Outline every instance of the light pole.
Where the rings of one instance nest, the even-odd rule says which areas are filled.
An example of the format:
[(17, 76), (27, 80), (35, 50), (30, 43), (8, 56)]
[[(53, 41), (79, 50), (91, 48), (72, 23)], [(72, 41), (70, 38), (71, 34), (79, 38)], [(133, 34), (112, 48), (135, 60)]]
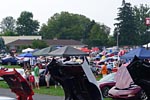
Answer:
[(119, 37), (120, 33), (118, 32), (117, 32), (117, 51), (119, 51)]
[(119, 60), (119, 36), (120, 34), (117, 30), (117, 47), (118, 55), (117, 59)]

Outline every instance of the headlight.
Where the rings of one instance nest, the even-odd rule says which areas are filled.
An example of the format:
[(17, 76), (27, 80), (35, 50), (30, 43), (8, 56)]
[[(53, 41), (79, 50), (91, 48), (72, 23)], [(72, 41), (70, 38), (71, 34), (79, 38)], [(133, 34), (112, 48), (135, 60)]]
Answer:
[(132, 97), (136, 95), (134, 94), (129, 94), (128, 97)]

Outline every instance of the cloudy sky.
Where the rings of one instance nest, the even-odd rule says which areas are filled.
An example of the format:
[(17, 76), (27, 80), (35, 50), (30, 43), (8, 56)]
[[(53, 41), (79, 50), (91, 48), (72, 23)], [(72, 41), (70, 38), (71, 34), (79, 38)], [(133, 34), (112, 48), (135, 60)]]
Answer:
[[(8, 16), (11, 16), (15, 18), (13, 19), (17, 19), (20, 15), (22, 11), (28, 11), (33, 13), (34, 17), (34, 19), (38, 20), (41, 23), (39, 24), (46, 23), (48, 19), (56, 13), (60, 13), (62, 11), (67, 11), (70, 13), (80, 14), (84, 15), (92, 20), (94, 20), (97, 22), (103, 23), (104, 24), (108, 26), (112, 29), (114, 28), (113, 24), (115, 23), (115, 20), (114, 20), (117, 16), (118, 10), (117, 8), (121, 6), (122, 0), (0, 0), (1, 1), (0, 10), (0, 21), (2, 21), (2, 19)], [(126, 0), (126, 2), (129, 2), (133, 5), (131, 6), (135, 5), (139, 6), (141, 4), (150, 4), (150, 0)]]

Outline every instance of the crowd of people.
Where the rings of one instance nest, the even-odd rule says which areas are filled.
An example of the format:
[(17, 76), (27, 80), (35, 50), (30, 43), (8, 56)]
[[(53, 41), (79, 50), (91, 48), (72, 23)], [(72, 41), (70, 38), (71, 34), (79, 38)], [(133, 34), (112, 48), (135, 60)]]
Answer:
[[(45, 61), (44, 67), (43, 66), (40, 62), (41, 61), (37, 61), (37, 63), (35, 63), (35, 64), (31, 66), (29, 63), (25, 63), (23, 68), (25, 69), (26, 77), (26, 78), (33, 89), (34, 88), (40, 89), (39, 82), (40, 75), (39, 74), (39, 70), (42, 68), (46, 69), (45, 74), (46, 88), (49, 88), (50, 87), (50, 83), (49, 82), (51, 81), (49, 81), (51, 77), (50, 73), (47, 68), (46, 65), (47, 67), (48, 61), (49, 63), (52, 59), (52, 57), (49, 58), (49, 60), (47, 60), (48, 58), (41, 57), (45, 60), (44, 63)], [(110, 61), (105, 62), (102, 64), (100, 69), (98, 71), (97, 69), (97, 74), (101, 74), (104, 77), (108, 74), (112, 72), (116, 72), (118, 69), (121, 63), (117, 60), (119, 59), (114, 59), (114, 60), (110, 62)], [(83, 57), (81, 56), (68, 56), (66, 57), (55, 57), (55, 59), (64, 64), (71, 63), (73, 62), (74, 63), (82, 64), (83, 62)], [(89, 55), (87, 58), (89, 62), (93, 62), (95, 60), (91, 60), (96, 56), (98, 55), (93, 56)], [(100, 59), (103, 60), (101, 59), (106, 59), (106, 56), (102, 55)], [(33, 70), (33, 75), (32, 73)], [(113, 66), (112, 64), (113, 62)]]

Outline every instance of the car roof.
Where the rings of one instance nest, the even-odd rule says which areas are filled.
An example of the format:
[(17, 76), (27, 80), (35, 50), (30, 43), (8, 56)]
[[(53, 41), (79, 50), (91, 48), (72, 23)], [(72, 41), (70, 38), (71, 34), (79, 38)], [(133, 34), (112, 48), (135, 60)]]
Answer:
[(111, 73), (102, 78), (97, 82), (99, 83), (103, 82), (107, 82), (111, 81), (115, 82), (114, 77), (115, 79), (116, 72), (112, 73)]

